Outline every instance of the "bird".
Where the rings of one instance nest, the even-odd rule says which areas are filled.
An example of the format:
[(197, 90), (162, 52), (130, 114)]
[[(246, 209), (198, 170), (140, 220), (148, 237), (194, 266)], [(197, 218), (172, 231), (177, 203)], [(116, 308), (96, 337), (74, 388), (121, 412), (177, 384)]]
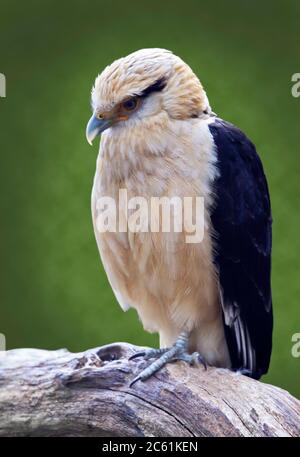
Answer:
[[(134, 308), (145, 330), (159, 335), (159, 349), (148, 348), (135, 354), (130, 358), (143, 357), (149, 364), (134, 379), (131, 384), (146, 380), (168, 363), (182, 360), (191, 365), (200, 364), (228, 369), (258, 379), (268, 371), (272, 349), (273, 320), (271, 282), (272, 221), (269, 190), (262, 163), (254, 145), (239, 128), (217, 116), (212, 110), (204, 87), (189, 65), (171, 51), (158, 48), (149, 48), (136, 51), (111, 63), (97, 76), (91, 92), (92, 115), (86, 127), (86, 139), (91, 145), (97, 136), (101, 136), (91, 199), (93, 225), (101, 260), (116, 298), (123, 310)], [(154, 197), (202, 197), (204, 201), (203, 222), (203, 236), (201, 242), (187, 244), (184, 229), (181, 233), (145, 230), (132, 232), (128, 230), (125, 205), (120, 198), (119, 189), (125, 189), (129, 198), (142, 197), (148, 202)], [(122, 230), (99, 230), (97, 221), (101, 215), (101, 200), (104, 196), (114, 200), (119, 207), (118, 217), (123, 226)]]

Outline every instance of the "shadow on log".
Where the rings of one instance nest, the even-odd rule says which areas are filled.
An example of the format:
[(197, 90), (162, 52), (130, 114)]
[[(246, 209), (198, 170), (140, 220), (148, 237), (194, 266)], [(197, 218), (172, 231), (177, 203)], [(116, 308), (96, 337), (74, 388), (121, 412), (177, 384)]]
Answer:
[(204, 436), (300, 436), (300, 402), (282, 389), (256, 381), (224, 369), (208, 368), (207, 372), (201, 367), (189, 367), (183, 362), (172, 363), (145, 382), (138, 382), (130, 389), (129, 384), (133, 377), (149, 363), (139, 359), (128, 361), (128, 357), (141, 348), (124, 343), (117, 343), (75, 354), (66, 350), (50, 351), (30, 349), (9, 350), (0, 360), (0, 436), (102, 436), (106, 437), (125, 436), (183, 437)]

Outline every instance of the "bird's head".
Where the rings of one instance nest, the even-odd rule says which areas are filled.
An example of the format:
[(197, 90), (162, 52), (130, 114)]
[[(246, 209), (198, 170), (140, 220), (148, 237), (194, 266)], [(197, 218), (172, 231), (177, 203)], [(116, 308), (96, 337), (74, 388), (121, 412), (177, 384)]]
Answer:
[(134, 126), (140, 128), (150, 119), (158, 124), (163, 116), (173, 119), (183, 119), (195, 118), (207, 115), (210, 111), (209, 103), (204, 90), (199, 80), (188, 65), (170, 51), (162, 49), (143, 49), (117, 60), (107, 67), (96, 79), (92, 92), (92, 104), (93, 114), (87, 126), (86, 135), (88, 141), (91, 145), (93, 140), (105, 130), (111, 128), (116, 130), (123, 129), (129, 129)]

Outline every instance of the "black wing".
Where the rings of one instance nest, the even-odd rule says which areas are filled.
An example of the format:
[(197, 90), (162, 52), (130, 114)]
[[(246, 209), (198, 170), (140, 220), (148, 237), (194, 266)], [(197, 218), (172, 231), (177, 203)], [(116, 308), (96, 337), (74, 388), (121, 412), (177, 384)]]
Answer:
[(270, 275), (271, 269), (272, 220), (268, 188), (262, 165), (254, 146), (242, 132), (231, 124), (217, 118), (209, 127), (215, 142), (218, 161), (219, 176), (216, 178), (214, 191), (216, 199), (211, 218), (215, 237), (215, 251), (214, 258), (219, 277), (225, 334), (230, 354), (233, 369), (243, 369), (248, 371), (251, 377), (258, 378), (268, 370), (272, 346), (272, 329), (273, 325)]

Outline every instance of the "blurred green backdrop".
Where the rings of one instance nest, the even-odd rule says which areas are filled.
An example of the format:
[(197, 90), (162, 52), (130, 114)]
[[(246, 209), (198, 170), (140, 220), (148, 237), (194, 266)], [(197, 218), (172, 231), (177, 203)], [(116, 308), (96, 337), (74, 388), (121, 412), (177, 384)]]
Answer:
[(90, 91), (95, 75), (114, 59), (144, 47), (163, 47), (171, 49), (189, 63), (205, 85), (213, 108), (220, 116), (236, 124), (246, 132), (259, 148), (270, 186), (274, 220), (273, 288), (275, 315), (274, 348), (270, 372), (263, 380), (284, 387), (300, 398), (300, 360), (291, 356), (291, 335), (300, 331), (299, 300), (300, 293), (299, 260), (300, 237), (299, 194), (300, 99), (291, 97), (291, 75), (300, 71), (299, 46), (300, 1), (168, 1), (53, 1), (34, 1), (0, 0), (0, 71), (7, 77), (7, 98), (0, 99), (1, 153), (0, 182), (1, 240), (1, 305), (0, 332), (6, 335), (8, 348), (20, 347), (67, 348), (76, 351), (119, 340), (145, 345), (157, 345), (157, 337), (144, 332), (134, 311), (123, 313), (116, 302), (100, 262), (93, 234), (90, 212), (90, 195), (98, 147), (91, 148), (85, 141), (85, 127), (90, 114)]

